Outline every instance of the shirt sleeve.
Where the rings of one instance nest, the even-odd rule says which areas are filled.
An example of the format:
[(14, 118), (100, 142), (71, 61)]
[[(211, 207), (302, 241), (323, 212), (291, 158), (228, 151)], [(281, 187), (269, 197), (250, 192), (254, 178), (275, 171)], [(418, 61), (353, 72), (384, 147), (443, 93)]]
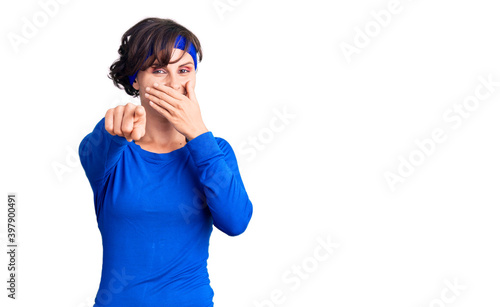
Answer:
[(80, 161), (83, 167), (87, 177), (93, 189), (108, 176), (120, 157), (129, 142), (123, 137), (116, 135), (112, 135), (106, 131), (104, 126), (105, 118), (103, 117), (97, 124), (92, 132), (84, 137), (79, 146), (79, 153)]
[(238, 169), (237, 161), (233, 150), (229, 143), (222, 138), (215, 138), (210, 130), (198, 136), (191, 140), (186, 144), (197, 167), (199, 178), (204, 187), (207, 204), (211, 212), (214, 224), (218, 229), (231, 236), (237, 236), (245, 231), (253, 214), (253, 206), (248, 196)]

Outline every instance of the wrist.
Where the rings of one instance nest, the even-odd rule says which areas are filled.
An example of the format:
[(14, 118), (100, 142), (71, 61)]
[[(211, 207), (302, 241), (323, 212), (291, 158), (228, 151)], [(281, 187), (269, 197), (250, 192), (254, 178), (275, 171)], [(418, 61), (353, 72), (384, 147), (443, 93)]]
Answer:
[(200, 135), (204, 133), (209, 132), (209, 130), (205, 127), (204, 129), (196, 131), (196, 132), (189, 134), (186, 135), (186, 142), (188, 142)]

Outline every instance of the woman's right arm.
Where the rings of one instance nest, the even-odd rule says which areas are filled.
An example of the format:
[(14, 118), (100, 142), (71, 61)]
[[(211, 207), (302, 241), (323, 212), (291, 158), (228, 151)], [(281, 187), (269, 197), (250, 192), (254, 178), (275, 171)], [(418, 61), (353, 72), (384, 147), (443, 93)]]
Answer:
[(145, 111), (143, 107), (130, 103), (124, 106), (120, 106), (108, 110), (104, 118), (99, 121), (92, 132), (85, 136), (79, 146), (79, 152), (80, 160), (89, 181), (93, 186), (105, 179), (116, 164), (129, 141), (134, 140), (139, 140), (145, 133)]

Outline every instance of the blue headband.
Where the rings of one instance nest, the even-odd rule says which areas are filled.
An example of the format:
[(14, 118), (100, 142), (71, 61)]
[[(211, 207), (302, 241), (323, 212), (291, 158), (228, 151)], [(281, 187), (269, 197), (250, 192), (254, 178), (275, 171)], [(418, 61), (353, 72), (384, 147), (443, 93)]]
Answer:
[[(174, 44), (174, 48), (180, 49), (184, 50), (186, 42), (186, 40), (184, 36), (178, 35)], [(188, 50), (187, 51), (192, 57), (194, 61), (195, 71), (197, 68), (197, 53), (196, 49), (192, 43), (191, 43)], [(130, 83), (132, 86), (134, 82), (138, 73), (138, 71), (136, 71), (134, 75), (128, 77)], [(152, 55), (153, 51), (153, 49), (151, 48), (145, 61), (144, 62)]]

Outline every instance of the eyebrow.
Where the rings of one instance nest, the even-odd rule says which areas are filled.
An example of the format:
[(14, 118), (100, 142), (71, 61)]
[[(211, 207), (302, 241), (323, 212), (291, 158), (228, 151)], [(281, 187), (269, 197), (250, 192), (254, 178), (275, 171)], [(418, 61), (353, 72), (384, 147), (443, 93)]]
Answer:
[[(190, 62), (187, 62), (183, 64), (179, 65), (179, 67), (185, 66), (189, 64), (195, 65), (194, 64), (192, 61), (188, 61)], [(158, 62), (156, 61), (151, 65), (154, 66), (158, 66)]]

